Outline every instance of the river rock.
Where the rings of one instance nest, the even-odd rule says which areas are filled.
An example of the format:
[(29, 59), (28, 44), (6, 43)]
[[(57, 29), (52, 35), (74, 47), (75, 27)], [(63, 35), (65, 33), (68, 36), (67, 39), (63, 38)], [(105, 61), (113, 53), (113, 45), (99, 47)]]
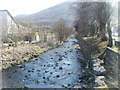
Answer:
[(94, 87), (102, 87), (107, 86), (104, 81), (105, 79), (105, 77), (103, 76), (99, 76), (95, 77), (95, 83)]

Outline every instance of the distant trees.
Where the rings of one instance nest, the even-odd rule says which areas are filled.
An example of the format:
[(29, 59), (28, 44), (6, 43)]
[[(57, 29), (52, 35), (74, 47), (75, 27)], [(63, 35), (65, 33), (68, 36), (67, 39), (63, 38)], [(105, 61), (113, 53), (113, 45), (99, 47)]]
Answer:
[[(77, 2), (76, 5), (75, 10), (76, 8), (76, 17), (75, 26), (74, 24), (77, 33), (76, 36), (76, 37), (79, 41), (81, 43), (79, 43), (84, 55), (86, 58), (90, 58), (94, 56), (95, 53), (99, 53), (101, 52), (100, 47), (108, 46), (102, 43), (103, 42), (107, 42), (106, 32), (108, 32), (109, 39), (110, 43), (112, 43), (111, 41), (111, 37), (110, 20), (110, 16), (112, 11), (111, 6), (108, 2)], [(83, 37), (87, 37), (86, 39)]]
[(52, 27), (52, 31), (56, 34), (58, 41), (62, 42), (63, 41), (69, 37), (73, 32), (73, 28), (65, 24), (64, 20), (62, 19), (58, 19), (54, 24)]
[(18, 20), (17, 22), (24, 27), (30, 27), (30, 24), (29, 24), (25, 22), (20, 21)]

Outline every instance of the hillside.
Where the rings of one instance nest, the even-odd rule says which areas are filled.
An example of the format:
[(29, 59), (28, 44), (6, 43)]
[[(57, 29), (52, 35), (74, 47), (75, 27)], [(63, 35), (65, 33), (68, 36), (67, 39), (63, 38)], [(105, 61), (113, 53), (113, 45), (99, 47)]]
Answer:
[(74, 14), (73, 16), (71, 11), (73, 11), (72, 8), (72, 4), (73, 6), (72, 2), (65, 2), (63, 3), (62, 3), (47, 9), (42, 11), (40, 11), (36, 13), (28, 15), (24, 16), (26, 15), (20, 15), (15, 17), (16, 20), (19, 21), (28, 23), (34, 25), (52, 25), (55, 20), (61, 18), (63, 18), (64, 19), (66, 23), (71, 24), (73, 22)]

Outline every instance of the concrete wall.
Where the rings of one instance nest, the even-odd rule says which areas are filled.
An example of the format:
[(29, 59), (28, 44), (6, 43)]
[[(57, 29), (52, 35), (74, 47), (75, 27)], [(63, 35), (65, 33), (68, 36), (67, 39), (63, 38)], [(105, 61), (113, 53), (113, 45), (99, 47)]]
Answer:
[(115, 41), (115, 46), (120, 48), (120, 41)]
[(119, 86), (118, 83), (119, 79), (118, 81), (118, 75), (120, 75), (120, 73), (118, 68), (120, 57), (120, 53), (119, 55), (118, 51), (115, 51), (110, 48), (107, 48), (105, 53), (103, 57), (102, 55), (103, 60), (104, 58), (105, 66), (104, 66), (106, 70), (106, 76), (105, 74), (106, 79), (107, 80), (105, 80), (109, 87), (113, 88), (117, 88)]

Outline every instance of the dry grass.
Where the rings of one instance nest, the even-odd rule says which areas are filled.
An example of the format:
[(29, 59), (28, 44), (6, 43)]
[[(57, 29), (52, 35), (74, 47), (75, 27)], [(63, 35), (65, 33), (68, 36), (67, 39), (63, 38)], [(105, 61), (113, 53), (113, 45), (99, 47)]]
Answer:
[(32, 44), (18, 45), (18, 46), (13, 48), (13, 47), (8, 48), (10, 49), (6, 48), (2, 49), (2, 61), (1, 59), (2, 63), (1, 61), (2, 65), (1, 63), (2, 70), (12, 67), (13, 65), (20, 64), (25, 62), (29, 62), (29, 61), (33, 60), (39, 56), (43, 53), (60, 45), (64, 43), (59, 43), (55, 46), (48, 46), (47, 43), (43, 43), (45, 44)]
[(86, 43), (86, 47), (87, 45), (88, 49), (93, 49), (91, 50), (92, 56), (92, 57), (96, 58), (100, 56), (105, 50), (107, 48), (108, 42), (109, 41), (102, 41), (101, 38), (99, 38), (95, 36), (91, 37), (84, 37), (83, 39)]
[(120, 48), (119, 48), (115, 46), (114, 46), (110, 48), (112, 48), (112, 49), (120, 53)]
[(90, 37), (86, 37), (82, 38), (85, 40), (94, 39), (98, 37), (96, 36), (92, 36)]

